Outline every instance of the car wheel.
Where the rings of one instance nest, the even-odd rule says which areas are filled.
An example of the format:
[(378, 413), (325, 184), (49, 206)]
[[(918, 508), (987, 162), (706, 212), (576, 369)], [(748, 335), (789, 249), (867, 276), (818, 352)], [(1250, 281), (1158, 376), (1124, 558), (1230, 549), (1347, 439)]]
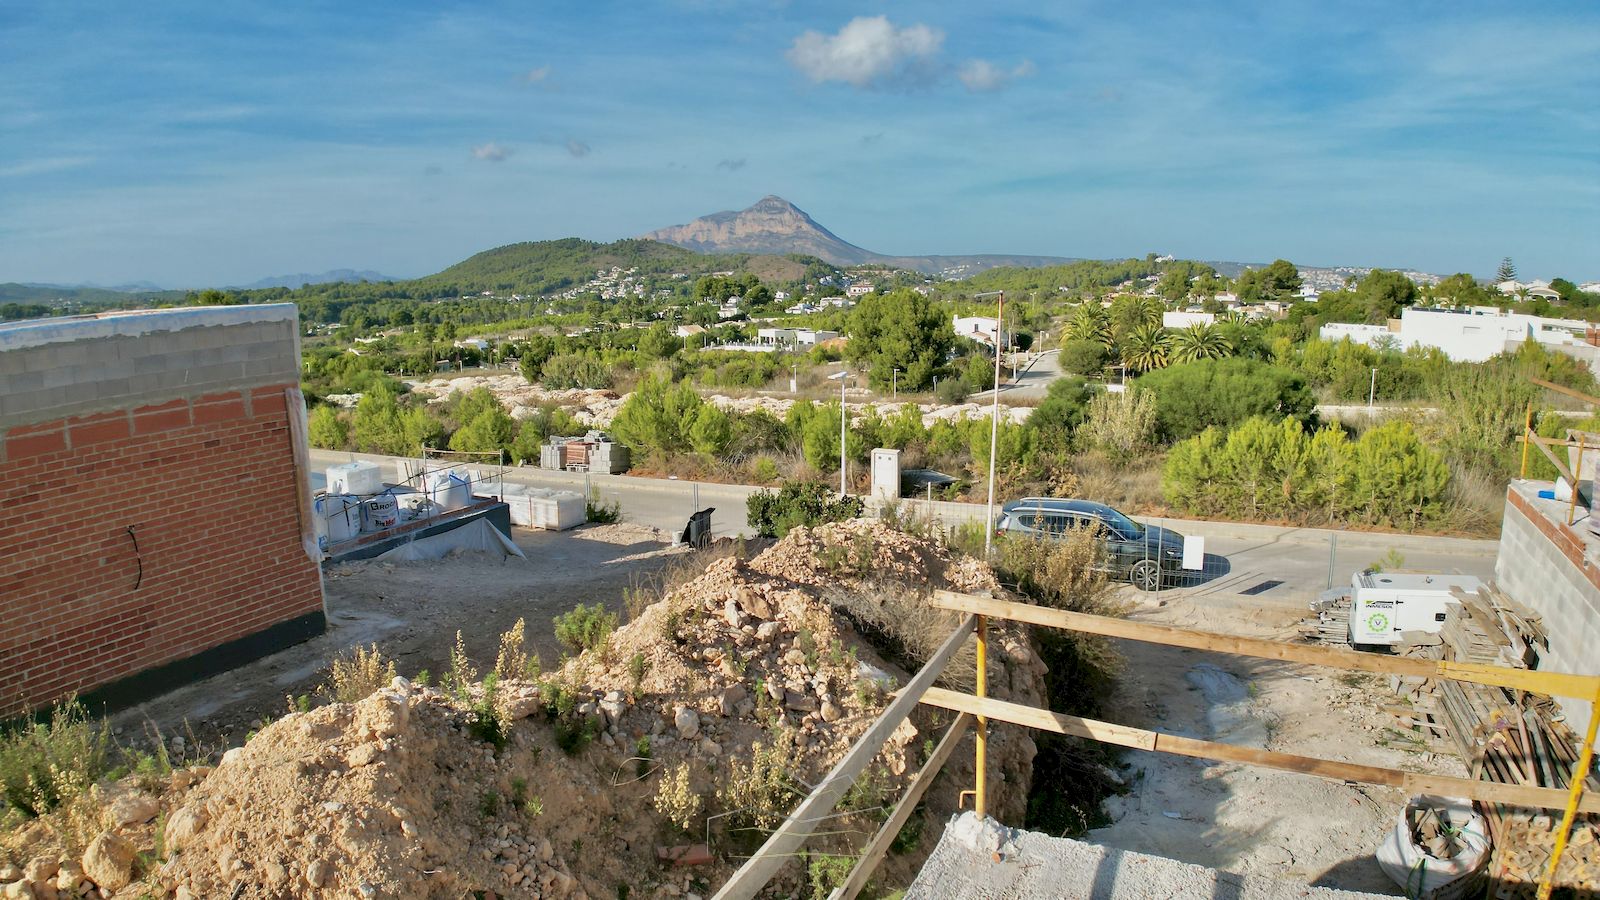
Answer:
[(1142, 591), (1159, 591), (1161, 586), (1161, 576), (1159, 563), (1152, 560), (1143, 560), (1134, 564), (1130, 573), (1130, 581)]

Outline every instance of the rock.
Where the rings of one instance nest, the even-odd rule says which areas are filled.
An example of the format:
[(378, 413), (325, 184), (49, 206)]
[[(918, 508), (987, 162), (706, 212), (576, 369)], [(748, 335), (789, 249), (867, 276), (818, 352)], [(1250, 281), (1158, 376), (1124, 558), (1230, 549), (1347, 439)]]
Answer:
[(725, 602), (724, 611), (724, 619), (731, 628), (738, 629), (744, 624), (745, 620), (744, 614), (740, 610), (736, 602), (731, 598)]
[(516, 689), (507, 696), (505, 702), (509, 715), (514, 719), (520, 719), (528, 717), (544, 709), (544, 703), (538, 688), (521, 687)]
[(772, 621), (767, 621), (757, 627), (755, 635), (758, 640), (765, 642), (769, 642), (778, 637), (781, 631), (781, 626), (778, 622)]
[(102, 889), (113, 893), (128, 885), (132, 880), (136, 853), (134, 845), (124, 837), (107, 831), (94, 839), (85, 850), (82, 860), (82, 867), (87, 877)]
[(717, 743), (708, 738), (705, 738), (700, 741), (699, 748), (700, 752), (705, 755), (711, 757), (719, 757), (722, 753), (722, 747)]
[(165, 822), (164, 837), (165, 847), (169, 854), (187, 848), (205, 827), (209, 818), (204, 806), (184, 806), (177, 811)]
[(820, 712), (822, 720), (830, 723), (836, 721), (843, 715), (843, 711), (830, 699), (822, 702)]
[(735, 587), (734, 595), (739, 607), (753, 616), (764, 620), (773, 618), (775, 612), (770, 601), (763, 593), (745, 584), (741, 584)]
[(55, 877), (55, 885), (59, 892), (78, 893), (80, 887), (84, 884), (85, 878), (82, 867), (78, 862), (69, 860), (61, 863)]
[(114, 827), (123, 827), (150, 822), (160, 811), (159, 801), (149, 795), (137, 792), (129, 792), (119, 796), (111, 802), (106, 813), (107, 821)]
[(806, 661), (806, 656), (804, 652), (797, 648), (793, 648), (783, 655), (783, 662), (788, 665), (795, 666), (803, 666)]
[(33, 900), (33, 892), (31, 883), (24, 880), (19, 880), (5, 885), (3, 896), (8, 900), (15, 898), (19, 900)]
[(748, 692), (742, 684), (736, 684), (724, 690), (719, 700), (720, 713), (725, 717), (731, 717), (736, 714), (739, 703), (747, 698)]
[(586, 701), (578, 706), (576, 711), (579, 717), (586, 718), (593, 716), (598, 712), (598, 705), (593, 701)]
[(619, 691), (612, 691), (607, 694), (599, 704), (599, 709), (605, 716), (608, 726), (613, 727), (619, 726), (622, 716), (626, 709), (626, 704), (623, 694)]
[(404, 696), (409, 696), (412, 689), (412, 685), (410, 681), (402, 676), (396, 675), (392, 681), (390, 686), (392, 690)]
[(307, 868), (305, 878), (309, 885), (315, 888), (321, 888), (328, 882), (332, 875), (332, 866), (328, 861), (319, 859), (311, 863)]
[(347, 761), (351, 767), (360, 767), (368, 765), (376, 761), (380, 752), (378, 746), (372, 743), (363, 743), (352, 749), (347, 756)]
[(23, 877), (23, 873), (21, 869), (13, 865), (0, 866), (0, 882), (9, 883), (21, 880)]
[(819, 700), (811, 694), (785, 690), (783, 702), (785, 707), (789, 709), (804, 712), (811, 712), (819, 709)]
[(52, 878), (59, 870), (59, 861), (53, 856), (38, 856), (29, 860), (23, 870), (23, 878), (36, 883), (44, 882)]
[(392, 737), (400, 733), (406, 726), (409, 716), (409, 707), (404, 700), (380, 691), (356, 704), (353, 726), (356, 733), (364, 739)]
[(770, 680), (766, 682), (766, 689), (770, 699), (782, 701), (785, 696), (785, 689), (782, 684), (775, 680)]
[(540, 838), (536, 850), (536, 856), (541, 863), (548, 863), (553, 857), (553, 845), (548, 839)]
[(693, 738), (698, 734), (700, 727), (699, 717), (695, 710), (688, 707), (679, 707), (676, 711), (674, 717), (674, 724), (680, 739), (688, 740)]
[(402, 832), (406, 837), (415, 838), (418, 833), (418, 828), (413, 822), (407, 819), (401, 821), (401, 828)]
[(244, 751), (242, 747), (236, 747), (230, 749), (223, 754), (219, 762), (219, 766), (225, 766), (237, 760), (242, 756)]

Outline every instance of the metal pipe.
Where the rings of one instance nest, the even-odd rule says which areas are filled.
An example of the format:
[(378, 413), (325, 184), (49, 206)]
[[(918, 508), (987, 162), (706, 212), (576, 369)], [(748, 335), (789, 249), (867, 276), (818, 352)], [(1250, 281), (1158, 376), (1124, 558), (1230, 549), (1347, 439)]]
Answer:
[(1537, 900), (1550, 900), (1559, 863), (1566, 848), (1576, 813), (1593, 761), (1593, 751), (1600, 719), (1600, 689), (1597, 689), (1592, 700), (1587, 734), (1571, 777), (1569, 797), (1560, 828), (1556, 833), (1548, 868), (1538, 890)]
[[(975, 782), (974, 807), (977, 817), (982, 820), (986, 815), (987, 716), (978, 715), (975, 733)], [(980, 698), (987, 697), (987, 617), (980, 615), (976, 617), (976, 674), (975, 695)]]
[[(985, 537), (984, 557), (987, 562), (990, 558), (994, 528), (995, 488), (1001, 364), (1001, 343), (1003, 331), (1003, 317), (1004, 295), (1003, 291), (998, 293), (997, 314), (994, 336), (995, 367), (992, 406), (991, 439), (988, 479), (988, 495), (984, 533)], [(980, 724), (980, 735), (983, 730)]]

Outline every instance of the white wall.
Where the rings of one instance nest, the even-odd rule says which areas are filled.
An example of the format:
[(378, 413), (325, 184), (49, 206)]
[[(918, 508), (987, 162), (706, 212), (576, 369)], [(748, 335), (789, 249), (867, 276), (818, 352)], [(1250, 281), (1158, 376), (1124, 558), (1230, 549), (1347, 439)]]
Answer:
[(1214, 314), (1205, 312), (1165, 311), (1163, 315), (1163, 328), (1185, 328), (1194, 324), (1209, 325), (1214, 324), (1216, 318)]

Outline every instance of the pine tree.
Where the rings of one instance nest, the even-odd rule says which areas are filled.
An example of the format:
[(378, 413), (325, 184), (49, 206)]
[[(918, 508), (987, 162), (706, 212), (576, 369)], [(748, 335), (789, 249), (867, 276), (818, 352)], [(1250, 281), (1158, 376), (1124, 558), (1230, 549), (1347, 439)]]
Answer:
[(1515, 280), (1516, 276), (1516, 270), (1511, 257), (1507, 256), (1502, 259), (1497, 270), (1496, 279), (1496, 283)]

